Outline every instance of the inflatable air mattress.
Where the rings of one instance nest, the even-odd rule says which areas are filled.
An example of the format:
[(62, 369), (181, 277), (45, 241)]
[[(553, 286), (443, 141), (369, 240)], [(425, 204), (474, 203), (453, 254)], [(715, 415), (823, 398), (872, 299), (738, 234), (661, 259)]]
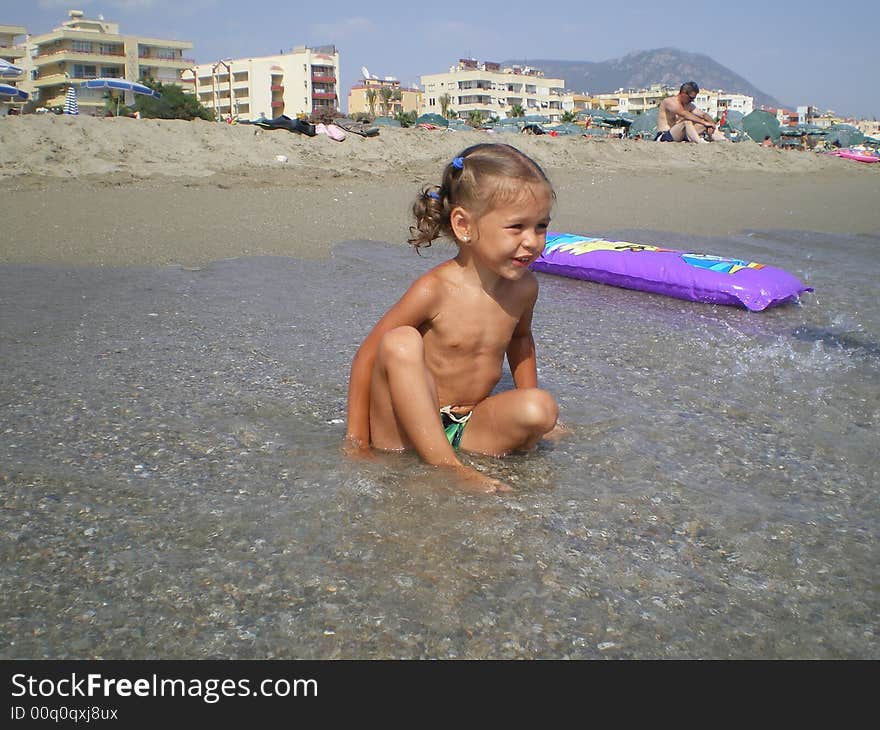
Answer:
[(548, 233), (544, 252), (532, 265), (532, 270), (632, 289), (661, 294), (692, 301), (745, 307), (752, 311), (759, 311), (797, 299), (801, 293), (812, 290), (787, 271), (762, 264), (717, 256), (666, 249), (655, 246), (607, 240), (566, 233)]
[(875, 163), (880, 162), (880, 156), (849, 149), (842, 149), (827, 153), (830, 155), (846, 159), (867, 163)]

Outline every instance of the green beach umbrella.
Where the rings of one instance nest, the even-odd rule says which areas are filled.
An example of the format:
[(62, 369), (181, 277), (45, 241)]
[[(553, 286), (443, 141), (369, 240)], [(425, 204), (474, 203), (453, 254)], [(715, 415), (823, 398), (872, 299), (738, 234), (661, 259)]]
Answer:
[(653, 140), (657, 132), (657, 128), (658, 108), (654, 108), (636, 115), (629, 129), (629, 136), (632, 137), (639, 135), (643, 138)]
[(373, 122), (373, 126), (402, 127), (401, 123), (397, 120), (390, 117), (381, 116), (376, 118)]
[(415, 121), (414, 125), (425, 124), (430, 124), (436, 126), (448, 127), (449, 122), (446, 118), (439, 114), (433, 113), (427, 113), (418, 117)]
[(861, 144), (865, 141), (865, 135), (856, 128), (850, 125), (844, 124), (835, 124), (828, 128), (825, 139), (827, 143), (844, 147), (849, 147)]
[(746, 134), (754, 141), (760, 143), (764, 140), (766, 136), (770, 136), (774, 144), (778, 143), (781, 135), (781, 128), (776, 116), (765, 111), (761, 110), (755, 110), (744, 117), (742, 121), (743, 128)]

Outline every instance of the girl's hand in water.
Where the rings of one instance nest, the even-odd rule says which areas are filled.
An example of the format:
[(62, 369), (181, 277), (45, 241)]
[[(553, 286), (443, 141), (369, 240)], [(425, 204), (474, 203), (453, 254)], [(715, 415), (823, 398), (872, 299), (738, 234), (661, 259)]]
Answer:
[(566, 425), (558, 421), (557, 422), (553, 429), (543, 436), (544, 439), (552, 441), (567, 437), (573, 432)]
[(376, 455), (369, 446), (362, 441), (346, 437), (343, 443), (342, 448), (344, 455), (352, 459), (372, 461), (378, 460)]
[(461, 465), (454, 468), (458, 484), (457, 485), (465, 491), (480, 494), (493, 494), (514, 491), (510, 486), (498, 480), (488, 476), (469, 466)]

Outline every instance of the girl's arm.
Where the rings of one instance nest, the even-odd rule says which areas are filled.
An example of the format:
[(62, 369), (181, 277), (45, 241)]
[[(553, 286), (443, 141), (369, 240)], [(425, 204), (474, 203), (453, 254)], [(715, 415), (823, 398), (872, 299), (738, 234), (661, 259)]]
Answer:
[(531, 328), (534, 304), (537, 298), (537, 284), (535, 284), (530, 301), (524, 313), (517, 324), (507, 348), (507, 358), (516, 388), (536, 388), (538, 383), (535, 346)]
[(412, 326), (418, 329), (435, 315), (439, 292), (438, 284), (430, 272), (415, 281), (409, 289), (401, 298), (379, 321), (365, 339), (354, 357), (350, 372), (346, 440), (350, 446), (360, 450), (368, 450), (370, 443), (370, 394), (372, 374), (380, 341), (388, 331), (401, 326)]

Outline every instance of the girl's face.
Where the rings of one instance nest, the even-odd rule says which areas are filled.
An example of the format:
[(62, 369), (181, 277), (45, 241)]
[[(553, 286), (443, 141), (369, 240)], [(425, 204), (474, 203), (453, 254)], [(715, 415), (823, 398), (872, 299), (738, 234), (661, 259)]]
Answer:
[(464, 243), (471, 247), (471, 253), (501, 278), (515, 280), (523, 277), (529, 266), (544, 250), (553, 201), (549, 191), (544, 186), (528, 186), (517, 200), (497, 206), (487, 211), (470, 226), (470, 241)]

